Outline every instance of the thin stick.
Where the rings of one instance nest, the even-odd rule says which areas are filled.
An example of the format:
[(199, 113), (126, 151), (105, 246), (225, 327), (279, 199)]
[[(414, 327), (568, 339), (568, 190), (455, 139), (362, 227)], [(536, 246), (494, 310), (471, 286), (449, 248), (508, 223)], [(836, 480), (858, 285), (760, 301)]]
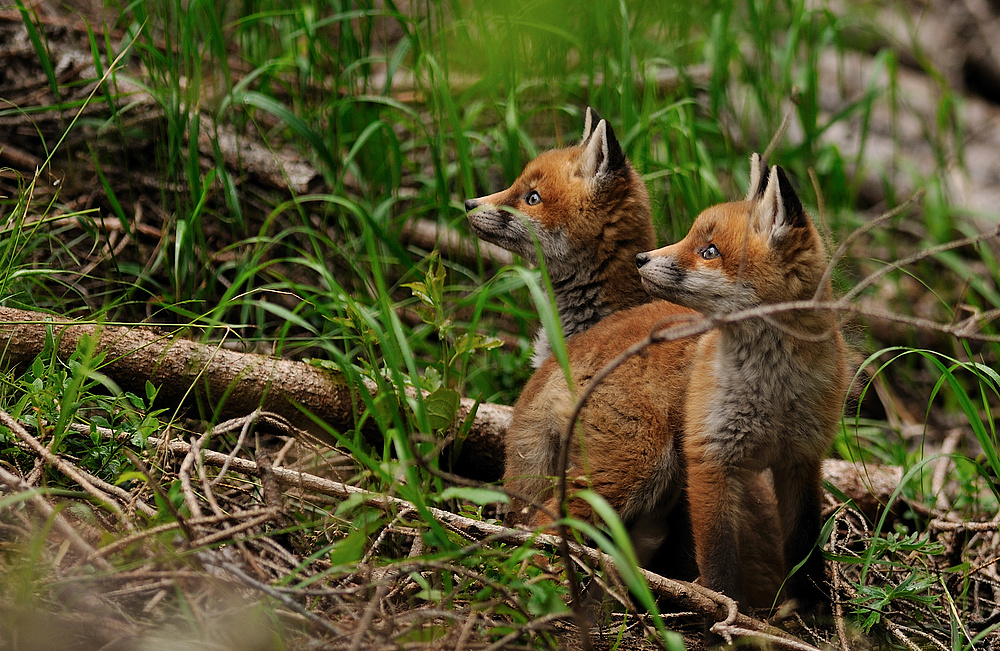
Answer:
[(131, 529), (132, 525), (115, 499), (104, 491), (98, 488), (79, 472), (77, 468), (52, 452), (24, 429), (19, 422), (14, 419), (5, 411), (0, 411), (0, 422), (12, 431), (16, 436), (29, 445), (36, 454), (79, 485), (82, 489), (92, 496), (100, 503), (105, 505), (112, 510), (123, 525)]
[(281, 510), (269, 508), (257, 516), (233, 526), (202, 537), (190, 543), (192, 547), (203, 547), (211, 545), (216, 542), (234, 539), (236, 535), (246, 530), (268, 522), (276, 516)]
[(288, 596), (249, 576), (233, 563), (227, 562), (220, 562), (211, 554), (205, 554), (201, 559), (206, 566), (214, 566), (237, 577), (240, 581), (268, 595), (304, 617), (315, 626), (339, 637), (343, 637), (345, 633), (329, 621), (306, 609)]
[[(106, 556), (146, 538), (153, 537), (165, 532), (180, 528), (182, 526), (180, 522), (174, 521), (155, 526), (118, 539), (94, 551), (94, 556)], [(263, 514), (271, 514), (273, 509), (265, 507), (229, 514), (206, 516), (199, 518), (191, 518), (187, 521), (192, 525), (214, 525), (230, 520), (237, 520), (243, 518), (254, 518)]]
[(766, 163), (770, 158), (779, 143), (786, 133), (790, 120), (799, 100), (798, 92), (798, 88), (794, 88), (791, 99), (792, 103), (785, 112), (778, 128), (773, 135), (761, 157), (762, 161)]
[(24, 493), (30, 493), (28, 500), (39, 512), (46, 519), (52, 522), (54, 527), (82, 557), (103, 571), (109, 571), (113, 568), (104, 558), (94, 557), (94, 548), (81, 537), (76, 531), (41, 495), (38, 489), (26, 483), (20, 478), (0, 466), (0, 480), (14, 490)]
[(832, 277), (833, 270), (838, 262), (846, 253), (853, 242), (869, 231), (891, 220), (904, 212), (921, 200), (926, 191), (920, 190), (911, 195), (895, 208), (886, 212), (872, 220), (853, 230), (841, 243), (831, 256), (824, 274), (820, 279), (814, 299), (819, 299), (823, 290)]
[(205, 432), (196, 442), (191, 444), (187, 453), (184, 458), (178, 471), (181, 487), (181, 491), (189, 512), (192, 517), (198, 518), (203, 516), (198, 499), (193, 489), (192, 484), (191, 471), (195, 464), (195, 460), (199, 452), (205, 445), (209, 436), (209, 432)]
[(1000, 225), (991, 233), (985, 233), (949, 242), (917, 252), (883, 267), (863, 279), (840, 299), (843, 302), (848, 302), (858, 295), (863, 290), (872, 285), (889, 273), (918, 261), (931, 257), (939, 253), (988, 240), (1000, 236)]

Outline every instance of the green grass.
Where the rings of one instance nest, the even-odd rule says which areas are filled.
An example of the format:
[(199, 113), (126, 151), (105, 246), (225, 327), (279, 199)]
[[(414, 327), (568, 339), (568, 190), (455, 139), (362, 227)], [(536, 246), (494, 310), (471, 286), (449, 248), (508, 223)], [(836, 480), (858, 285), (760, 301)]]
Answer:
[[(844, 55), (859, 41), (880, 42), (864, 3), (845, 16), (799, 1), (685, 3), (593, 2), (571, 8), (555, 2), (232, 2), (161, 0), (115, 4), (107, 25), (89, 23), (85, 43), (97, 71), (92, 94), (59, 81), (42, 24), (19, 0), (19, 10), (54, 104), (0, 108), (3, 115), (99, 107), (99, 113), (45, 134), (53, 167), (80, 166), (96, 193), (93, 209), (70, 207), (85, 182), (49, 193), (27, 177), (0, 204), (0, 300), (3, 304), (120, 321), (188, 324), (191, 337), (214, 341), (234, 334), (246, 347), (327, 361), (355, 383), (365, 407), (360, 420), (376, 422), (384, 444), (367, 444), (361, 430), (330, 432), (353, 457), (358, 484), (413, 502), (427, 558), (488, 575), (526, 606), (482, 635), (494, 640), (537, 617), (566, 609), (560, 577), (540, 569), (528, 547), (482, 546), (469, 556), (466, 541), (426, 514), (431, 506), (482, 510), (451, 492), (434, 451), (447, 432), (458, 395), (511, 405), (529, 375), (530, 339), (548, 305), (538, 273), (414, 247), (399, 239), (404, 225), (423, 218), (468, 234), (462, 201), (506, 187), (538, 151), (576, 141), (588, 104), (613, 124), (631, 160), (648, 181), (659, 240), (676, 242), (702, 208), (744, 193), (749, 152), (764, 150), (788, 110), (798, 138), (779, 140), (771, 160), (790, 170), (807, 205), (823, 205), (824, 228), (836, 242), (868, 219), (862, 200), (866, 150), (849, 158), (823, 138), (833, 127), (858, 118), (863, 144), (875, 102), (897, 97), (898, 56), (885, 48), (874, 57), (889, 79), (830, 117), (820, 111), (819, 57), (824, 50)], [(903, 341), (862, 337), (859, 354), (896, 346), (868, 360), (877, 375), (893, 386), (932, 435), (946, 425), (969, 430), (956, 454), (954, 506), (962, 517), (996, 510), (998, 345), (929, 347), (922, 332), (906, 332)], [(101, 373), (104, 360), (83, 348), (63, 363), (50, 354), (0, 386), (0, 407), (43, 432), (55, 451), (110, 482), (142, 472), (121, 451), (163, 431), (170, 414), (159, 411), (152, 386), (144, 397), (123, 393)], [(942, 253), (891, 275), (864, 296), (888, 295), (886, 307), (911, 315), (917, 292), (946, 323), (960, 301), (982, 311), (1000, 306), (995, 249), (985, 246)], [(933, 179), (914, 179), (929, 192), (922, 208), (862, 237), (836, 271), (835, 282), (845, 292), (882, 263), (971, 233), (971, 224)], [(361, 560), (390, 566), (407, 562), (401, 543), (371, 546), (393, 517), (366, 504), (349, 502), (310, 509), (292, 529), (314, 542), (307, 552), (330, 562), (329, 577), (345, 576)], [(847, 418), (835, 449), (840, 456), (890, 462), (911, 470), (927, 464), (925, 445), (872, 408), (875, 388), (869, 387), (856, 418)], [(858, 575), (855, 624), (876, 639), (890, 640), (880, 614), (940, 587), (924, 573), (890, 588), (878, 572)], [(915, 515), (865, 542), (867, 565), (892, 564), (905, 552), (929, 558), (940, 551), (922, 536), (927, 521)], [(266, 185), (249, 169), (249, 151), (223, 145), (232, 131), (280, 163), (296, 156), (313, 166), (317, 177), (305, 187)], [(463, 604), (493, 590), (439, 569), (411, 575), (420, 588), (412, 599)], [(962, 137), (954, 93), (942, 85), (938, 121), (927, 126), (940, 170), (945, 168), (949, 143)], [(934, 504), (928, 471), (908, 473), (903, 493), (917, 504)], [(96, 424), (126, 435), (124, 443), (81, 434), (71, 424)], [(50, 490), (75, 490), (73, 483), (50, 469), (44, 481)], [(30, 468), (29, 456), (7, 440), (4, 459)], [(637, 577), (627, 576), (639, 605), (652, 606)], [(381, 72), (409, 76), (413, 83), (391, 89)], [(143, 234), (136, 222), (139, 209), (160, 235)], [(549, 633), (518, 638), (542, 646), (555, 643)], [(884, 179), (888, 206), (904, 200)], [(292, 573), (285, 579), (290, 586), (320, 579)], [(404, 398), (409, 387), (426, 389), (427, 397)], [(106, 34), (112, 27), (128, 35), (121, 44)], [(955, 628), (956, 648), (966, 648), (966, 634)], [(970, 279), (964, 294), (956, 295), (956, 278)], [(662, 82), (663, 71), (678, 71), (675, 81)], [(893, 542), (919, 539), (905, 550)]]

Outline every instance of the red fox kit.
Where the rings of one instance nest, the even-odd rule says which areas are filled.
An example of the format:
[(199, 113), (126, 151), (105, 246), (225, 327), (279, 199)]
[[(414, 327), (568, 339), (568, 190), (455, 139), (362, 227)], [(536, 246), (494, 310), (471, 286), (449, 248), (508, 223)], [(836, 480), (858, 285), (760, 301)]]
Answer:
[[(808, 556), (808, 562), (788, 583), (789, 595), (807, 602), (819, 601), (825, 580), (822, 555), (812, 548), (820, 533), (821, 464), (836, 430), (846, 389), (844, 344), (834, 315), (827, 310), (798, 310), (722, 323), (693, 344), (684, 407), (684, 446), (688, 496), (701, 581), (744, 604), (754, 579), (742, 569), (740, 554), (749, 542), (743, 539), (741, 499), (753, 477), (768, 467), (772, 470), (784, 538), (784, 556), (789, 570)], [(701, 213), (685, 238), (676, 244), (636, 256), (643, 286), (652, 294), (712, 317), (757, 306), (817, 298), (831, 300), (832, 290), (829, 281), (820, 286), (828, 260), (821, 240), (780, 166), (769, 170), (756, 153), (751, 164), (751, 190), (746, 201), (718, 205)]]
[[(506, 440), (505, 486), (513, 494), (555, 508), (552, 492), (559, 439), (567, 424), (576, 396), (594, 375), (631, 344), (641, 340), (663, 319), (695, 316), (694, 312), (663, 301), (626, 309), (649, 300), (641, 289), (633, 260), (642, 242), (652, 242), (648, 198), (643, 184), (622, 156), (603, 153), (620, 148), (610, 128), (590, 111), (582, 145), (544, 154), (531, 162), (511, 189), (467, 203), (474, 230), (483, 238), (535, 260), (533, 230), (549, 266), (566, 335), (574, 335), (567, 343), (576, 391), (571, 394), (561, 368), (551, 359), (535, 373), (520, 396)], [(684, 471), (679, 438), (691, 340), (658, 345), (644, 357), (631, 359), (598, 388), (582, 415), (582, 442), (574, 441), (569, 472), (574, 488), (590, 487), (610, 502), (630, 529), (641, 561), (648, 561), (668, 534), (671, 551), (694, 560), (683, 494)], [(759, 540), (742, 555), (747, 574), (758, 577), (750, 593), (751, 605), (770, 607), (783, 574), (773, 490), (759, 475), (753, 481), (757, 490), (742, 497), (748, 529), (743, 538)], [(613, 184), (584, 181), (579, 169), (595, 167), (578, 159), (598, 155), (607, 160), (618, 159), (628, 173)], [(546, 516), (515, 497), (508, 520), (543, 524)], [(689, 579), (685, 559), (669, 559), (669, 573)], [(574, 516), (590, 519), (589, 507), (580, 499), (570, 503)], [(513, 211), (532, 204), (537, 208), (519, 220)], [(580, 299), (596, 296), (600, 311)], [(549, 202), (532, 197), (533, 192), (557, 198)], [(615, 188), (622, 196), (615, 202), (606, 197)], [(621, 263), (624, 253), (630, 257), (626, 266)], [(592, 323), (610, 314), (591, 329)]]
[[(648, 194), (644, 183), (625, 156), (611, 126), (588, 107), (581, 144), (545, 152), (530, 162), (509, 189), (465, 202), (472, 230), (481, 238), (537, 263), (537, 250), (542, 252), (552, 284), (563, 330), (567, 338), (590, 327), (611, 313), (648, 302), (651, 298), (643, 291), (634, 266), (635, 254), (655, 247)], [(544, 332), (537, 333), (533, 365), (537, 368), (548, 355), (548, 339)]]
[[(690, 553), (689, 528), (685, 496), (684, 415), (686, 390), (697, 340), (685, 339), (653, 345), (644, 354), (631, 357), (599, 384), (581, 413), (570, 449), (570, 462), (567, 473), (571, 491), (589, 488), (606, 499), (629, 529), (640, 563), (647, 565), (665, 541), (678, 556)], [(504, 487), (513, 495), (507, 523), (546, 524), (559, 507), (553, 493), (559, 443), (574, 408), (576, 398), (591, 379), (625, 349), (644, 338), (665, 320), (690, 318), (693, 312), (663, 300), (614, 314), (566, 342), (576, 391), (568, 389), (562, 367), (551, 357), (530, 378), (514, 408), (513, 418), (505, 439)], [(745, 478), (752, 490), (737, 496), (741, 539), (748, 543), (738, 552), (745, 575), (755, 577), (747, 590), (748, 606), (769, 609), (775, 598), (785, 573), (776, 507), (771, 485), (758, 473)], [(689, 566), (686, 558), (657, 558), (668, 575), (693, 580), (698, 568)], [(570, 499), (570, 515), (589, 521), (594, 517), (587, 501)], [(542, 504), (543, 509), (535, 509), (520, 497)]]

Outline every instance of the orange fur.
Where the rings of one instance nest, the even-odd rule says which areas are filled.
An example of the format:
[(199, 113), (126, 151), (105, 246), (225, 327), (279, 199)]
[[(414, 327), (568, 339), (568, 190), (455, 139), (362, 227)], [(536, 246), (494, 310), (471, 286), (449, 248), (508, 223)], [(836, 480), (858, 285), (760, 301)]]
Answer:
[[(588, 501), (572, 498), (572, 491), (589, 488), (607, 500), (630, 530), (640, 562), (672, 577), (693, 579), (697, 574), (689, 531), (685, 473), (685, 415), (689, 377), (699, 344), (696, 338), (656, 344), (622, 364), (598, 386), (581, 412), (571, 443), (567, 474), (570, 490), (569, 513), (577, 519), (594, 520)], [(543, 526), (559, 508), (554, 496), (558, 443), (565, 430), (578, 396), (593, 377), (629, 346), (640, 341), (667, 318), (691, 318), (691, 311), (662, 300), (615, 314), (568, 342), (574, 390), (568, 388), (563, 370), (552, 357), (532, 376), (515, 405), (512, 423), (505, 439), (506, 454), (504, 486), (513, 496), (508, 522)], [(756, 472), (744, 475), (742, 487), (747, 489), (735, 496), (736, 525), (745, 544), (740, 550), (738, 559), (744, 573), (752, 578), (744, 605), (767, 609), (773, 604), (785, 573), (782, 540), (773, 489), (765, 477)], [(694, 507), (697, 494), (689, 492), (691, 514), (705, 512)], [(657, 550), (666, 541), (671, 552), (657, 554)]]

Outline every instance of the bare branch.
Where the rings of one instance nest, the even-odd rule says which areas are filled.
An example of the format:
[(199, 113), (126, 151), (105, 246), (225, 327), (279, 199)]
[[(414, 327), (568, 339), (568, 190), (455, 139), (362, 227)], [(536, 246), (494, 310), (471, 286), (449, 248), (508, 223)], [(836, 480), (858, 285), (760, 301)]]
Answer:
[(786, 109), (781, 122), (777, 130), (776, 130), (761, 156), (762, 160), (766, 163), (770, 158), (787, 131), (790, 120), (799, 102), (799, 94), (797, 89), (793, 89), (793, 95), (791, 99), (792, 105)]
[(950, 250), (974, 244), (1000, 236), (1000, 225), (991, 233), (984, 233), (949, 242), (916, 252), (902, 259), (893, 262), (864, 278), (839, 300), (845, 303), (852, 300), (865, 289), (874, 284), (893, 271), (897, 270), (919, 261)]
[[(123, 389), (144, 396), (146, 380), (158, 387), (157, 406), (196, 409), (199, 404), (211, 404), (222, 418), (243, 417), (259, 408), (280, 415), (289, 421), (306, 440), (329, 448), (335, 442), (320, 422), (337, 431), (354, 430), (356, 416), (366, 408), (353, 383), (340, 374), (296, 361), (233, 351), (217, 345), (199, 344), (177, 337), (175, 332), (140, 326), (128, 327), (69, 320), (48, 314), (0, 307), (0, 354), (5, 365), (26, 368), (45, 348), (47, 341), (56, 341), (56, 354), (61, 359), (69, 359), (83, 336), (95, 340), (95, 353), (103, 353), (105, 361), (100, 370)], [(476, 414), (461, 453), (451, 470), (473, 479), (493, 480), (502, 474), (503, 436), (510, 421), (511, 408), (462, 398), (455, 422), (463, 422), (474, 409)], [(382, 441), (373, 418), (362, 429), (374, 441)], [(375, 384), (359, 379), (360, 390), (377, 392)]]
[(36, 454), (76, 483), (86, 492), (96, 499), (99, 503), (109, 508), (124, 526), (132, 527), (116, 500), (104, 491), (98, 488), (74, 466), (53, 453), (32, 436), (14, 419), (6, 411), (0, 411), (0, 423), (10, 429), (16, 436), (29, 445)]
[(831, 279), (833, 271), (839, 261), (846, 253), (851, 245), (862, 235), (877, 227), (886, 223), (907, 210), (921, 200), (926, 191), (920, 190), (911, 195), (899, 205), (854, 230), (843, 240), (838, 248), (831, 254), (830, 261), (824, 274), (820, 279), (814, 299), (820, 299), (823, 290)]

